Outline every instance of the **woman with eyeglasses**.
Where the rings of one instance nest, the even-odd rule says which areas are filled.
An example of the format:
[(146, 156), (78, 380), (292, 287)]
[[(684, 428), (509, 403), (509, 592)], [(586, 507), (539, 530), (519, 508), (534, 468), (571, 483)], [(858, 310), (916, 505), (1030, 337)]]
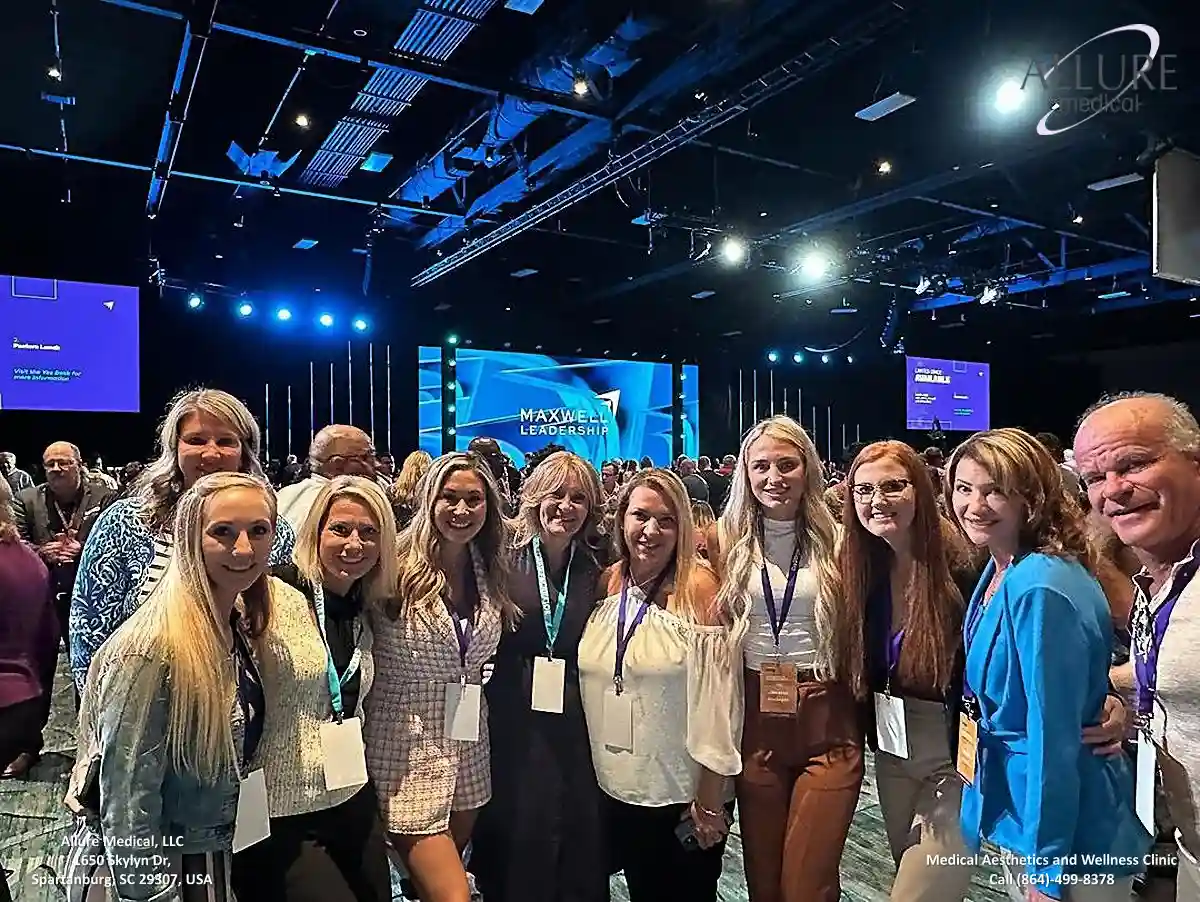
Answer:
[(323, 484), (298, 532), (294, 565), (279, 569), (273, 622), (259, 646), (268, 717), (255, 762), (264, 769), (270, 814), (271, 837), (233, 856), (233, 884), (239, 898), (267, 902), (390, 902), (392, 896), (386, 837), (382, 829), (375, 789), (368, 782), (362, 733), (363, 706), (375, 679), (369, 614), (393, 600), (396, 582), (395, 527), (387, 497), (372, 479), (342, 475)]
[[(183, 493), (205, 475), (220, 472), (243, 472), (262, 479), (259, 426), (246, 406), (234, 396), (212, 388), (184, 391), (172, 401), (159, 432), (159, 458), (141, 473), (129, 497), (117, 500), (99, 516), (83, 548), (72, 598), (70, 620), (70, 660), (78, 689), (82, 691), (93, 656), (105, 640), (134, 613), (164, 574), (174, 543), (172, 528), (176, 507)], [(272, 531), (275, 543), (271, 552), (271, 565), (281, 565), (290, 561), (295, 537), (291, 526), (283, 519)]]
[(945, 498), (967, 538), (991, 557), (971, 598), (965, 619), (966, 664), (956, 766), (965, 785), (961, 814), (964, 837), (973, 849), (985, 841), (1016, 857), (1009, 872), (1027, 900), (1064, 899), (1074, 902), (1126, 902), (1151, 840), (1132, 809), (1133, 782), (1125, 756), (1098, 757), (1085, 746), (1080, 730), (1099, 719), (1105, 703), (1113, 634), (1108, 604), (1092, 572), (1094, 557), (1077, 504), (1064, 492), (1061, 471), (1042, 445), (1019, 429), (1000, 429), (975, 434), (954, 451), (947, 468)]
[(591, 464), (574, 454), (560, 450), (543, 459), (525, 479), (513, 528), (514, 566), (509, 594), (523, 613), (518, 627), (501, 638), (493, 675), (486, 687), (494, 796), (482, 812), (472, 842), (471, 863), (487, 902), (607, 902), (609, 893), (607, 839), (602, 825), (603, 797), (597, 783), (580, 694), (578, 652), (580, 639), (592, 610), (605, 542), (599, 530), (602, 508), (599, 483)]
[(368, 771), (376, 787), (384, 823), (422, 902), (465, 902), (472, 890), (461, 857), (471, 838), (476, 816), (492, 796), (487, 708), (482, 692), (482, 667), (495, 653), (506, 624), (514, 624), (521, 615), (508, 596), (508, 536), (503, 517), (503, 505), (488, 464), (475, 454), (451, 453), (438, 458), (419, 486), (415, 516), (399, 537), (398, 598), (373, 614), (375, 685), (366, 703), (364, 730)]
[(666, 469), (640, 469), (624, 488), (616, 514), (615, 545), (619, 560), (601, 574), (596, 595), (602, 598), (588, 622), (579, 646), (580, 685), (593, 761), (600, 786), (608, 797), (609, 838), (616, 866), (623, 870), (631, 902), (715, 901), (726, 840), (732, 820), (730, 779), (742, 769), (738, 748), (741, 723), (740, 646), (732, 617), (718, 605), (716, 577), (696, 554), (689, 500), (680, 478)]

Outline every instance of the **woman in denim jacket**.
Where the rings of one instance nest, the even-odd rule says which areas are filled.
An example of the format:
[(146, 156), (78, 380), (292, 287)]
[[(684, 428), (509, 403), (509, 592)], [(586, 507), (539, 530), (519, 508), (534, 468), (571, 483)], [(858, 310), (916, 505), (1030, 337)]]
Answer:
[(107, 898), (127, 902), (188, 902), (193, 899), (230, 900), (229, 862), (238, 811), (239, 783), (262, 735), (264, 702), (261, 683), (250, 652), (251, 643), (265, 631), (270, 613), (270, 590), (265, 573), (275, 533), (275, 499), (271, 488), (255, 477), (238, 473), (220, 473), (203, 477), (180, 499), (174, 523), (176, 540), (166, 573), (144, 604), (103, 646), (89, 675), (80, 715), (80, 754), (68, 798), (68, 805), (84, 814), (71, 847), (68, 874), (72, 890), (107, 885)]

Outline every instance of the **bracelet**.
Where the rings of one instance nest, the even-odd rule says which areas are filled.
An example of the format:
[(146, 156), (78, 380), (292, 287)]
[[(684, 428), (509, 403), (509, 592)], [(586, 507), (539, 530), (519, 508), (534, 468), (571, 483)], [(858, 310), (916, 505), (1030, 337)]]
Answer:
[(705, 807), (698, 801), (694, 801), (693, 804), (698, 811), (707, 817), (715, 819), (724, 819), (724, 812), (711, 810)]

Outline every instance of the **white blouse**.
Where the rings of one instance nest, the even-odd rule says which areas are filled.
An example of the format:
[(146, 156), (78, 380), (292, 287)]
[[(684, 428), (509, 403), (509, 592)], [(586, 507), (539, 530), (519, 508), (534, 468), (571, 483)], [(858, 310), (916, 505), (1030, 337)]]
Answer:
[[(582, 636), (578, 656), (582, 699), (599, 786), (610, 796), (624, 803), (655, 808), (694, 800), (701, 766), (723, 776), (735, 776), (741, 772), (740, 746), (744, 704), (738, 653), (728, 628), (697, 625), (652, 604), (630, 641), (623, 664), (623, 694), (630, 696), (633, 716), (632, 751), (618, 750), (603, 743), (604, 696), (614, 688), (617, 622), (621, 597), (619, 592), (601, 602), (591, 616)], [(631, 586), (626, 602), (626, 631), (633, 622), (645, 593)]]
[[(798, 570), (792, 603), (786, 620), (782, 625), (777, 648), (760, 576), (762, 563), (756, 556), (746, 587), (746, 595), (749, 624), (745, 645), (745, 664), (757, 672), (764, 662), (789, 662), (802, 669), (813, 667), (816, 656), (815, 606), (819, 589), (819, 579), (815, 570), (803, 559)], [(763, 554), (778, 615), (783, 605), (788, 575), (796, 545), (795, 522), (764, 519)]]

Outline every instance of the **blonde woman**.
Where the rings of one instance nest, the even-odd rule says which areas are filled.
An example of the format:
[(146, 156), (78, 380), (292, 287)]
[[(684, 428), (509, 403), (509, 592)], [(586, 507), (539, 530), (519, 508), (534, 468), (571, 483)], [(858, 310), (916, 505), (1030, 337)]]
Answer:
[(509, 595), (523, 613), (518, 629), (504, 634), (487, 689), (493, 798), (482, 813), (474, 835), (471, 863), (488, 902), (608, 902), (608, 865), (602, 819), (602, 797), (596, 781), (580, 695), (578, 645), (594, 603), (603, 539), (599, 529), (603, 511), (599, 483), (592, 465), (575, 454), (559, 450), (543, 459), (526, 479), (513, 525), (515, 566)]
[(389, 495), (399, 528), (404, 528), (413, 517), (415, 500), (419, 481), (429, 470), (434, 460), (429, 453), (421, 450), (410, 453), (405, 459), (400, 472), (389, 491)]
[[(182, 494), (204, 475), (220, 472), (243, 472), (261, 478), (259, 426), (245, 405), (231, 394), (213, 389), (198, 389), (180, 393), (171, 403), (158, 435), (159, 457), (139, 477), (130, 496), (112, 503), (96, 521), (81, 553), (70, 611), (70, 659), (77, 686), (82, 690), (91, 660), (102, 643), (132, 614), (164, 574), (173, 544), (172, 530), (175, 508)], [(277, 526), (271, 564), (283, 564), (290, 560), (295, 535), (286, 520)]]
[[(389, 902), (392, 898), (386, 846), (374, 787), (367, 784), (362, 737), (362, 709), (373, 682), (372, 636), (366, 611), (386, 605), (394, 595), (397, 575), (395, 522), (387, 498), (374, 480), (342, 475), (322, 485), (297, 536), (294, 565), (277, 571), (283, 581), (275, 584), (272, 625), (261, 642), (260, 656), (268, 716), (266, 729), (254, 763), (265, 770), (271, 818), (271, 837), (233, 857), (233, 884), (239, 898), (266, 902), (324, 902), (330, 900)], [(344, 750), (331, 758), (330, 737), (344, 738)]]
[(487, 711), (482, 694), (482, 665), (495, 654), (505, 622), (514, 623), (520, 614), (507, 596), (508, 545), (501, 500), (487, 464), (476, 454), (452, 453), (439, 458), (419, 485), (416, 514), (399, 538), (398, 599), (372, 611), (376, 684), (366, 703), (365, 733), (368, 771), (375, 783), (385, 825), (423, 902), (465, 902), (471, 892), (461, 856), (470, 838), (477, 812), (491, 797)]
[(715, 529), (716, 517), (712, 507), (707, 501), (693, 502), (691, 508), (698, 557), (708, 560), (707, 537)]
[(601, 574), (596, 595), (603, 598), (589, 620), (578, 648), (581, 692), (597, 780), (608, 797), (609, 835), (614, 864), (623, 870), (632, 902), (715, 900), (726, 838), (732, 818), (727, 780), (742, 769), (738, 748), (741, 723), (740, 649), (731, 630), (732, 618), (717, 602), (717, 579), (697, 556), (689, 502), (682, 480), (668, 470), (650, 468), (637, 471), (623, 490), (616, 514), (615, 546), (619, 560)]
[(237, 844), (262, 839), (267, 812), (250, 801), (263, 776), (249, 767), (263, 732), (265, 701), (251, 649), (271, 621), (271, 593), (265, 573), (275, 533), (275, 496), (269, 486), (249, 474), (221, 473), (200, 478), (179, 500), (173, 525), (175, 541), (167, 570), (144, 605), (105, 642), (88, 677), (80, 713), (80, 753), (68, 796), (70, 806), (84, 815), (71, 847), (68, 886), (85, 886), (102, 882), (84, 853), (101, 843), (119, 900), (181, 899), (226, 902), (233, 898), (229, 884), (229, 853)]
[(730, 494), (709, 552), (723, 574), (720, 601), (745, 630), (745, 725), (742, 749), (744, 768), (736, 786), (748, 893), (751, 902), (835, 902), (840, 897), (839, 863), (858, 797), (863, 773), (862, 738), (855, 698), (843, 681), (852, 653), (839, 645), (836, 558), (837, 526), (825, 499), (825, 475), (814, 444), (798, 423), (782, 415), (759, 422), (744, 437), (731, 481)]
[(966, 661), (956, 767), (964, 783), (961, 819), (964, 838), (973, 850), (986, 841), (1015, 857), (1009, 896), (1031, 902), (1053, 899), (1074, 902), (1126, 902), (1150, 839), (1133, 810), (1133, 780), (1126, 757), (1094, 755), (1083, 740), (1083, 729), (1100, 721), (1105, 704), (1113, 635), (1109, 605), (1094, 575), (1096, 562), (1077, 503), (1064, 492), (1060, 468), (1039, 441), (1018, 429), (1000, 429), (975, 434), (955, 450), (947, 466), (944, 498), (969, 541), (990, 555), (967, 609), (964, 633)]

